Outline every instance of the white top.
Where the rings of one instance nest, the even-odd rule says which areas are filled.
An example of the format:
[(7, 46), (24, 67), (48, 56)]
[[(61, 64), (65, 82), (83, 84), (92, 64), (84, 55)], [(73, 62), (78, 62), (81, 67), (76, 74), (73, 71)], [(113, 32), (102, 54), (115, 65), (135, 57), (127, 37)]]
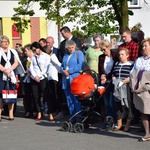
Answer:
[[(39, 55), (34, 55), (32, 58), (31, 64), (30, 67), (31, 78), (33, 79), (37, 76), (41, 79), (39, 80), (43, 80), (46, 76), (47, 78), (47, 72), (50, 60), (50, 56), (47, 54), (43, 52)], [(36, 60), (37, 57), (37, 62)], [(38, 60), (38, 64), (37, 63)], [(39, 64), (39, 66), (37, 65)], [(40, 68), (38, 67), (40, 66)], [(41, 70), (39, 69), (41, 68)]]
[(112, 57), (105, 56), (105, 60), (104, 65), (105, 74), (109, 74), (110, 73), (113, 66), (113, 62), (114, 62), (112, 58)]
[(132, 70), (141, 70), (150, 71), (150, 58), (145, 58), (144, 56), (140, 56), (142, 57), (139, 57), (136, 61)]
[(50, 57), (50, 62), (49, 63), (47, 75), (48, 75), (48, 80), (53, 80), (58, 81), (58, 71), (61, 65), (61, 64), (55, 54), (52, 54)]

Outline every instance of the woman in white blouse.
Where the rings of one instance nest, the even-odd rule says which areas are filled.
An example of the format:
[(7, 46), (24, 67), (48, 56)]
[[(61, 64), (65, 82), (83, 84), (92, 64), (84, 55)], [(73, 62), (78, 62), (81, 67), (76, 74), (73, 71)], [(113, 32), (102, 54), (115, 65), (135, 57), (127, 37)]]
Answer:
[(53, 113), (58, 112), (58, 113), (62, 113), (61, 103), (58, 98), (57, 83), (58, 85), (58, 71), (61, 65), (61, 64), (55, 54), (54, 54), (49, 46), (48, 46), (46, 47), (45, 48), (45, 52), (50, 55), (49, 64), (47, 73), (48, 77), (47, 87), (46, 90), (47, 96), (48, 100), (47, 98), (49, 113), (49, 121), (54, 121)]
[(50, 56), (47, 54), (42, 51), (44, 51), (40, 44), (37, 42), (33, 42), (31, 46), (32, 51), (36, 53), (35, 54), (32, 58), (31, 65), (30, 64), (31, 81), (31, 85), (33, 93), (33, 97), (35, 101), (36, 108), (38, 113), (36, 120), (39, 121), (40, 121), (42, 116), (41, 103), (41, 94), (43, 94), (43, 101), (47, 102), (46, 101), (46, 97), (45, 92), (47, 80), (47, 69), (48, 69)]
[(150, 117), (149, 119), (150, 115), (150, 38), (149, 38), (142, 40), (142, 52), (143, 56), (142, 56), (137, 59), (131, 72), (131, 87), (133, 91), (133, 101), (136, 109), (138, 109), (141, 113), (141, 117), (143, 125), (145, 130), (145, 134), (144, 137), (140, 138), (139, 141), (141, 142), (150, 140), (150, 123), (149, 125)]

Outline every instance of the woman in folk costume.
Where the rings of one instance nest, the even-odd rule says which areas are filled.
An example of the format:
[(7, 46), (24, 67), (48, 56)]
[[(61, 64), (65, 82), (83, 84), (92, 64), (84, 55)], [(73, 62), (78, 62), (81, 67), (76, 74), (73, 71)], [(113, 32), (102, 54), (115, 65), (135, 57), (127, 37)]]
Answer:
[[(16, 80), (16, 74), (24, 75), (24, 71), (25, 72), (21, 63), (19, 57), (17, 53), (14, 49), (9, 48), (9, 38), (6, 36), (2, 35), (1, 37), (0, 35), (0, 120), (1, 122), (1, 117), (2, 109), (4, 104), (2, 102), (2, 91), (5, 87), (6, 85), (6, 81), (9, 80), (9, 85), (11, 85), (10, 88), (15, 89), (15, 85), (17, 81)], [(8, 104), (9, 114), (9, 120), (14, 120), (13, 109), (14, 111), (14, 103), (10, 103), (12, 104)]]

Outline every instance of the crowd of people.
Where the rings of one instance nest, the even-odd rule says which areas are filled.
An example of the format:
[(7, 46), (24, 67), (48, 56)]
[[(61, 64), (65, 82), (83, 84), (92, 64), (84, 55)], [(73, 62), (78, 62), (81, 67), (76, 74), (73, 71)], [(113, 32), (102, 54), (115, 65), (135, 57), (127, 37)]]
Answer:
[[(82, 52), (82, 45), (80, 40), (72, 35), (71, 31), (66, 25), (60, 29), (60, 31), (64, 39), (60, 44), (58, 49), (54, 47), (54, 39), (51, 35), (46, 38), (42, 38), (32, 43), (23, 46), (17, 42), (15, 49), (16, 50), (9, 48), (9, 41), (8, 37), (4, 35), (0, 36), (0, 115), (0, 122), (2, 117), (3, 104), (2, 99), (2, 92), (8, 79), (12, 89), (15, 89), (16, 79), (16, 75), (19, 76), (20, 86), (23, 90), (24, 118), (35, 117), (36, 121), (40, 121), (45, 113), (48, 115), (51, 122), (64, 116), (62, 104), (64, 102), (67, 104), (70, 117), (83, 108), (75, 96), (71, 93), (70, 84), (74, 78), (80, 75), (80, 71), (84, 68), (85, 64), (88, 64), (89, 68), (97, 73), (99, 78), (99, 84), (105, 87), (107, 87), (105, 93), (102, 97), (101, 101), (98, 106), (99, 110), (102, 115), (103, 119), (108, 116), (112, 116), (114, 119), (114, 131), (122, 130), (126, 132), (130, 131), (130, 123), (138, 123), (141, 119), (143, 123), (143, 127), (145, 131), (145, 136), (139, 139), (139, 141), (146, 141), (150, 140), (149, 122), (150, 106), (150, 84), (149, 80), (150, 62), (150, 38), (144, 39), (144, 34), (141, 30), (137, 32), (137, 37), (132, 38), (132, 34), (129, 28), (125, 28), (120, 31), (120, 34), (122, 38), (122, 43), (115, 51), (111, 49), (111, 43), (100, 34), (96, 34), (93, 38), (94, 46), (89, 46), (86, 51)], [(14, 103), (8, 104), (9, 120), (14, 120)], [(123, 129), (123, 123), (124, 119), (126, 123)]]

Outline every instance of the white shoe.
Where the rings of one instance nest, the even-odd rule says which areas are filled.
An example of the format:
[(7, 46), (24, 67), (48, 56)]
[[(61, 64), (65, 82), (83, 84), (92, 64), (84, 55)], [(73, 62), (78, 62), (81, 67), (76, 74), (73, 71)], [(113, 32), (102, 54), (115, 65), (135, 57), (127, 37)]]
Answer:
[(53, 118), (58, 119), (62, 119), (64, 116), (62, 112), (60, 112)]

